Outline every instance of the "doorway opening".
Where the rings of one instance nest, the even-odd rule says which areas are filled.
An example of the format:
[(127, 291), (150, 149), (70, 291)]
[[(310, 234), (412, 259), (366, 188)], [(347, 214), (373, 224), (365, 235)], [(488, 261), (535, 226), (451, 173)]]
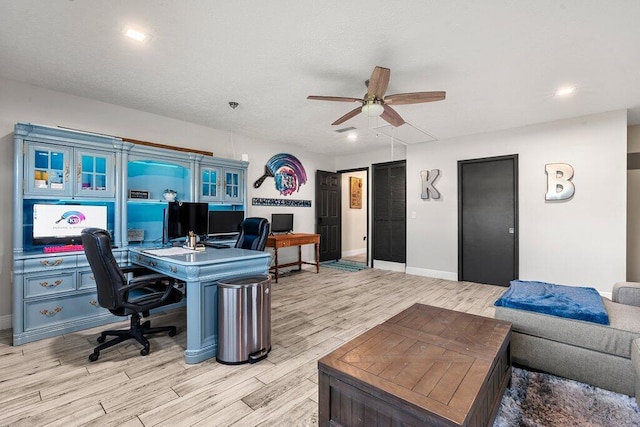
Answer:
[(369, 265), (369, 197), (368, 193), (369, 183), (369, 167), (337, 171), (341, 176), (342, 193), (341, 198), (341, 261)]
[(369, 253), (369, 167), (354, 169), (342, 170), (335, 172), (316, 170), (316, 233), (320, 235), (320, 243), (319, 254), (320, 262), (342, 262), (355, 264), (355, 270), (368, 266), (371, 261)]

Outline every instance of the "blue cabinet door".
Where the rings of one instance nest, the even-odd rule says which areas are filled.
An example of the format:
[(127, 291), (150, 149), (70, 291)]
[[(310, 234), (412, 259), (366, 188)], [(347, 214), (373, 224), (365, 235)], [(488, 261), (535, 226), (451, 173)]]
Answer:
[(236, 169), (225, 169), (224, 173), (225, 177), (224, 182), (224, 201), (234, 203), (239, 203), (243, 202), (244, 197), (243, 186), (243, 171)]
[(28, 142), (26, 149), (26, 155), (24, 172), (25, 174), (25, 194), (32, 195), (52, 195), (60, 197), (72, 195), (72, 191), (70, 179), (69, 163), (72, 150), (70, 147), (58, 146), (51, 144), (40, 144)]
[(201, 170), (201, 176), (200, 197), (202, 201), (220, 201), (221, 197), (219, 189), (220, 184), (219, 180), (220, 176), (220, 172), (219, 168), (203, 167)]
[(114, 159), (115, 157), (113, 153), (97, 151), (76, 150), (76, 174), (75, 195), (87, 197), (114, 197), (115, 193), (115, 174)]

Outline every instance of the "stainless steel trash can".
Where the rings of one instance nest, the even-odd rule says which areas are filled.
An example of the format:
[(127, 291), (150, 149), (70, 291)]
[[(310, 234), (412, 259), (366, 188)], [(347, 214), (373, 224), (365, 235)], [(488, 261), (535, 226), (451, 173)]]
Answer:
[(271, 279), (269, 275), (242, 278), (218, 283), (218, 338), (217, 361), (226, 364), (254, 363), (267, 357), (271, 347)]

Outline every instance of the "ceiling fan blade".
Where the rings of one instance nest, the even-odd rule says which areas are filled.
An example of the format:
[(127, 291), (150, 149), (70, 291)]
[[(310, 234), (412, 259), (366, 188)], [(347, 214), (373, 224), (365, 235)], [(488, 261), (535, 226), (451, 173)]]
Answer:
[(411, 104), (429, 102), (444, 100), (446, 96), (446, 92), (442, 91), (435, 91), (431, 92), (423, 92), (405, 93), (390, 95), (384, 98), (384, 103), (387, 104), (394, 105)]
[(370, 79), (368, 84), (367, 97), (370, 98), (382, 99), (387, 88), (389, 82), (390, 74), (390, 69), (382, 67), (376, 66), (373, 71)]
[(399, 114), (393, 109), (389, 106), (383, 104), (384, 110), (380, 117), (382, 118), (393, 126), (398, 127), (404, 124), (405, 122)]
[(345, 97), (323, 96), (308, 96), (307, 99), (316, 100), (332, 101), (347, 102), (364, 102), (364, 100), (362, 99), (355, 98), (349, 97)]
[(338, 125), (354, 117), (360, 113), (361, 111), (361, 107), (358, 107), (344, 115), (332, 123), (332, 125)]

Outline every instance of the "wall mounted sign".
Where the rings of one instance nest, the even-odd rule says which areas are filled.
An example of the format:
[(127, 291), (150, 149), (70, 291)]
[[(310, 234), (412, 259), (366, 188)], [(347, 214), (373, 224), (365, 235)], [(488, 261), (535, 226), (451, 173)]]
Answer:
[(307, 181), (306, 171), (300, 161), (294, 155), (283, 153), (279, 153), (270, 158), (266, 164), (264, 174), (254, 182), (254, 188), (259, 188), (267, 177), (273, 177), (275, 181), (275, 188), (283, 195), (289, 195), (299, 190), (299, 187)]
[(252, 198), (252, 206), (275, 206), (298, 207), (311, 207), (311, 200), (301, 200), (287, 199), (265, 198)]
[(349, 207), (353, 209), (362, 209), (362, 178), (356, 177), (350, 177), (350, 198)]
[(567, 200), (574, 196), (575, 190), (574, 184), (571, 180), (574, 174), (574, 170), (571, 165), (564, 163), (552, 163), (545, 165), (545, 171), (547, 175), (547, 191), (545, 196), (545, 200), (550, 201), (554, 201)]
[(129, 190), (129, 198), (132, 199), (149, 199), (150, 195), (149, 191), (145, 190)]
[(440, 171), (439, 169), (434, 169), (430, 171), (424, 170), (423, 169), (420, 173), (422, 185), (421, 199), (428, 200), (430, 197), (435, 200), (440, 198), (440, 194), (434, 185), (436, 179), (439, 177)]

